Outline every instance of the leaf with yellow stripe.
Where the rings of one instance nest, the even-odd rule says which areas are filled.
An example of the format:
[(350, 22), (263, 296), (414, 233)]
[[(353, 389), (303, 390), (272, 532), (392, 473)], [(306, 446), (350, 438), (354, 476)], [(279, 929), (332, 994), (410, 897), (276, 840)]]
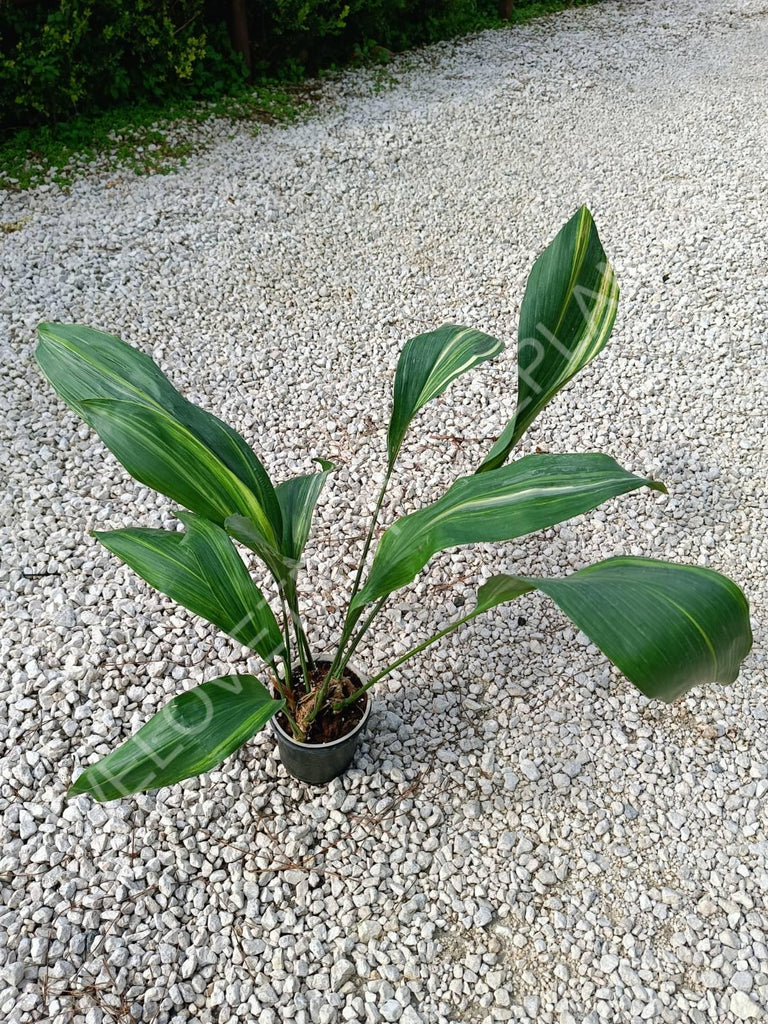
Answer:
[(312, 518), (315, 507), (329, 474), (335, 469), (334, 463), (321, 459), (317, 459), (322, 471), (291, 478), (275, 487), (282, 515), (283, 531), (281, 550), (286, 557), (296, 562), (300, 559), (311, 529)]
[(545, 528), (593, 509), (607, 499), (643, 487), (664, 491), (663, 484), (630, 474), (606, 454), (590, 453), (534, 455), (525, 457), (497, 470), (461, 478), (436, 502), (398, 520), (384, 533), (374, 557), (366, 584), (354, 599), (353, 608), (357, 610), (412, 581), (435, 553), (458, 545), (509, 540)]
[(82, 401), (81, 406), (90, 423), (110, 450), (135, 479), (169, 497), (184, 507), (221, 526), (231, 514), (240, 514), (256, 522), (268, 542), (279, 542), (261, 506), (251, 490), (233, 473), (186, 427), (161, 410), (139, 403), (107, 399)]
[(437, 330), (419, 335), (406, 342), (399, 359), (395, 377), (393, 404), (388, 434), (389, 467), (393, 466), (410, 423), (418, 411), (428, 402), (442, 393), (454, 379), (481, 363), (498, 355), (505, 348), (504, 343), (480, 331), (462, 326), (444, 325)]
[(518, 394), (515, 414), (477, 471), (482, 472), (500, 467), (530, 424), (557, 393), (603, 349), (610, 335), (617, 311), (619, 290), (589, 209), (582, 206), (533, 265), (521, 306), (518, 339)]
[[(109, 406), (91, 403), (110, 400), (145, 407), (150, 414), (160, 415), (176, 423), (177, 435), (194, 439), (179, 446), (186, 458), (202, 456), (201, 470), (210, 476), (210, 469), (219, 463), (225, 490), (233, 491), (229, 476), (240, 482), (238, 501), (225, 514), (244, 513), (254, 518), (270, 542), (276, 542), (282, 531), (279, 504), (270, 480), (260, 460), (239, 434), (218, 418), (183, 398), (149, 356), (112, 335), (80, 325), (44, 323), (37, 328), (39, 339), (35, 354), (36, 360), (59, 396), (96, 431), (121, 462), (124, 445), (118, 445), (120, 452), (115, 450), (115, 430), (107, 431)], [(174, 483), (174, 467), (169, 463), (163, 471), (164, 486), (156, 488), (168, 495), (184, 482)], [(185, 506), (205, 516), (211, 505), (211, 500)], [(187, 470), (194, 473), (197, 465), (177, 466), (179, 477)], [(153, 422), (150, 415), (144, 418), (147, 424)], [(241, 498), (245, 491), (251, 496), (247, 499)], [(223, 522), (222, 515), (213, 520)]]
[(254, 582), (230, 538), (224, 530), (206, 519), (190, 513), (178, 512), (178, 517), (187, 527), (183, 532), (159, 529), (134, 528), (95, 532), (96, 538), (110, 551), (118, 556), (149, 584), (190, 610), (211, 622), (244, 645), (256, 651), (270, 665), (284, 650), (282, 634), (272, 611), (259, 588)]
[(726, 577), (710, 569), (636, 557), (619, 557), (602, 561), (558, 580), (501, 575), (490, 578), (479, 590), (476, 614), (535, 589), (547, 594), (574, 623), (646, 696), (670, 702), (697, 685), (715, 682), (730, 684), (735, 680), (752, 645), (748, 602), (739, 587)]
[(208, 771), (219, 764), (263, 727), (284, 705), (284, 701), (273, 699), (260, 681), (251, 675), (229, 675), (202, 684), (174, 698), (121, 746), (82, 773), (69, 790), (68, 797), (88, 793), (101, 802), (160, 788)]

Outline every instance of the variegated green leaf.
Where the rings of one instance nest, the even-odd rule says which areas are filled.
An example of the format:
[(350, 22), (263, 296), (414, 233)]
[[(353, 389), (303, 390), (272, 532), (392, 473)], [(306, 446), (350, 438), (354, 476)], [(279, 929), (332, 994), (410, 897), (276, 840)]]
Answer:
[(284, 554), (270, 543), (252, 519), (240, 514), (234, 514), (226, 519), (224, 525), (229, 535), (259, 555), (271, 571), (276, 580), (284, 584), (295, 578), (298, 566), (297, 560), (290, 556)]
[[(274, 489), (261, 462), (239, 434), (216, 417), (184, 399), (149, 357), (116, 337), (84, 326), (46, 323), (38, 327), (39, 342), (35, 354), (39, 365), (59, 396), (99, 434), (99, 428), (91, 415), (94, 410), (105, 408), (87, 404), (91, 400), (110, 399), (144, 406), (173, 420), (208, 450), (207, 462), (219, 461), (253, 495), (250, 504), (260, 508), (258, 519), (269, 526), (265, 534), (276, 539), (281, 535), (280, 509)], [(98, 424), (105, 422), (102, 414)]]
[(619, 291), (613, 272), (608, 262), (590, 212), (583, 206), (567, 223), (534, 265), (529, 278), (520, 311), (518, 361), (518, 394), (515, 414), (481, 466), (478, 472), (499, 468), (529, 425), (562, 387), (600, 352), (608, 340), (616, 315)]
[(184, 507), (218, 524), (223, 524), (231, 514), (242, 514), (257, 522), (267, 539), (271, 540), (272, 526), (253, 493), (187, 428), (160, 410), (143, 404), (109, 399), (84, 401), (80, 404), (90, 423), (107, 446), (135, 479), (166, 495)]
[(454, 379), (481, 363), (496, 356), (504, 349), (504, 343), (472, 328), (450, 325), (445, 325), (437, 330), (414, 337), (405, 344), (399, 359), (395, 377), (393, 406), (388, 435), (389, 466), (393, 466), (410, 423), (414, 416), (427, 402), (441, 394)]
[(712, 682), (733, 683), (752, 645), (748, 603), (739, 587), (728, 578), (710, 569), (635, 557), (612, 558), (558, 579), (527, 578), (502, 575), (490, 578), (478, 591), (477, 613), (536, 589), (548, 595), (588, 638), (647, 696), (671, 702), (694, 686)]
[(333, 463), (320, 459), (321, 472), (297, 476), (278, 485), (276, 491), (281, 510), (283, 529), (281, 552), (286, 556), (296, 562), (300, 559), (310, 531), (314, 509), (329, 473), (335, 469)]
[(645, 486), (664, 491), (663, 484), (635, 476), (623, 469), (610, 457), (602, 454), (530, 455), (500, 469), (459, 479), (439, 501), (395, 522), (384, 534), (375, 555), (367, 582), (355, 599), (353, 607), (357, 609), (410, 582), (436, 552), (458, 545), (508, 540), (545, 528), (593, 509), (609, 498)]
[(70, 789), (68, 796), (87, 793), (102, 802), (166, 786), (207, 771), (220, 763), (257, 732), (283, 707), (285, 701), (273, 699), (260, 681), (251, 675), (230, 675), (207, 682), (172, 699), (125, 743), (81, 774)]
[(227, 533), (206, 519), (190, 513), (178, 512), (178, 518), (187, 526), (184, 532), (141, 528), (99, 532), (94, 534), (101, 543), (125, 562), (144, 580), (185, 607), (214, 624), (244, 645), (253, 649), (270, 665), (283, 651), (282, 635), (275, 618), (261, 591), (253, 581)]

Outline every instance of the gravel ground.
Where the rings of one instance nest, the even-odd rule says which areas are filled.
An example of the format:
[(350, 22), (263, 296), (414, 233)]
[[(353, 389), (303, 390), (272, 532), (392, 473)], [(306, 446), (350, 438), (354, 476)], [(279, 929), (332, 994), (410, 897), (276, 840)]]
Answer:
[[(221, 414), (249, 436), (278, 480), (324, 455), (342, 464), (318, 513), (303, 592), (317, 647), (329, 644), (383, 462), (387, 408), (396, 356), (405, 338), (446, 321), (466, 322), (513, 341), (519, 300), (532, 259), (581, 201), (591, 206), (623, 287), (622, 305), (610, 349), (536, 423), (524, 450), (599, 450), (668, 482), (670, 496), (631, 494), (580, 520), (513, 545), (444, 555), (392, 609), (360, 662), (372, 668), (451, 615), (490, 570), (558, 574), (619, 552), (706, 563), (736, 577), (759, 614), (766, 596), (768, 257), (768, 11), (763, 0), (651, 0), (597, 5), (516, 29), (431, 48), (394, 66), (399, 82), (383, 93), (369, 72), (340, 78), (307, 123), (252, 135), (216, 124), (209, 148), (174, 177), (88, 176), (67, 195), (52, 186), (4, 199), (3, 222), (29, 218), (22, 231), (0, 237), (4, 434), (3, 629), (0, 732), (3, 741), (0, 1014), (10, 1023), (363, 1022), (734, 1022), (768, 1015), (768, 842), (763, 807), (768, 785), (768, 712), (762, 618), (756, 621), (756, 648), (736, 685), (696, 691), (669, 709), (640, 697), (543, 597), (496, 610), (404, 668), (378, 689), (372, 722), (353, 769), (325, 790), (309, 791), (286, 776), (265, 733), (209, 777), (108, 806), (63, 797), (72, 776), (130, 733), (183, 686), (250, 665), (245, 650), (151, 591), (87, 536), (92, 528), (170, 524), (170, 504), (132, 482), (93, 435), (57, 401), (32, 364), (33, 328), (41, 318), (88, 322), (150, 350), (183, 391)], [(385, 517), (436, 496), (459, 472), (468, 471), (513, 409), (514, 350), (426, 409), (408, 445)]]

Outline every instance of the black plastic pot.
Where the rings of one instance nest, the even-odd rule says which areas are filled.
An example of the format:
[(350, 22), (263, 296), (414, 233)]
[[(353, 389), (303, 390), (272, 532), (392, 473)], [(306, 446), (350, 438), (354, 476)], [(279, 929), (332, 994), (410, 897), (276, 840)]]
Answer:
[[(279, 724), (276, 716), (271, 719), (271, 725), (276, 736), (281, 760), (287, 771), (298, 780), (316, 786), (324, 785), (343, 773), (351, 765), (360, 738), (367, 724), (370, 715), (371, 705), (370, 695), (366, 693), (366, 706), (360, 722), (347, 734), (334, 741), (317, 744), (296, 742)], [(361, 685), (365, 685), (367, 679), (356, 666), (349, 665), (350, 669), (360, 681)], [(329, 662), (324, 658), (317, 658), (318, 663)]]

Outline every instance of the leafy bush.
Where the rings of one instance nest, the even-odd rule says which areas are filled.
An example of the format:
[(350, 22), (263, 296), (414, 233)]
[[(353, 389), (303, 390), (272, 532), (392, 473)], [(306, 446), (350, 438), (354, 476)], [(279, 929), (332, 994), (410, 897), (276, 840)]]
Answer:
[(188, 95), (215, 96), (244, 82), (244, 64), (232, 53), (225, 27), (205, 20), (204, 0), (137, 0), (129, 4), (122, 0), (63, 0), (20, 7), (7, 2), (0, 5), (0, 114), (7, 125), (22, 125), (52, 121), (130, 101), (158, 100)]
[[(266, 73), (280, 73), (287, 61), (312, 75), (322, 68), (345, 62), (360, 56), (379, 56), (497, 24), (498, 20), (496, 0), (249, 0), (248, 10), (255, 58), (259, 67)], [(522, 0), (521, 9), (530, 8), (530, 0)]]
[[(367, 566), (382, 504), (408, 431), (423, 405), (442, 394), (453, 380), (502, 352), (504, 343), (469, 327), (447, 326), (408, 340), (398, 361), (387, 441), (387, 467), (329, 669), (320, 669), (309, 646), (296, 584), (315, 506), (334, 466), (321, 461), (320, 471), (273, 484), (259, 458), (242, 437), (216, 417), (185, 400), (149, 357), (114, 337), (86, 327), (45, 324), (39, 328), (38, 363), (58, 394), (99, 436), (132, 476), (185, 508), (177, 513), (184, 530), (132, 528), (96, 533), (100, 542), (152, 585), (260, 654), (272, 692), (253, 675), (229, 676), (203, 684), (175, 698), (126, 743), (81, 774), (70, 791), (106, 800), (179, 781), (215, 766), (280, 712), (300, 744), (319, 742), (314, 731), (322, 725), (322, 738), (344, 735), (344, 716), (366, 699), (364, 691), (435, 641), (482, 613), (537, 589), (551, 598), (645, 695), (670, 702), (700, 682), (733, 682), (752, 643), (747, 602), (736, 584), (713, 570), (635, 557), (610, 558), (558, 579), (495, 575), (480, 585), (473, 609), (374, 674), (368, 683), (345, 688), (347, 664), (392, 592), (411, 583), (436, 553), (460, 545), (511, 540), (583, 514), (611, 498), (645, 487), (665, 492), (663, 484), (627, 472), (606, 454), (534, 454), (506, 463), (522, 434), (554, 397), (606, 345), (616, 314), (619, 290), (589, 212), (584, 207), (570, 219), (532, 268), (520, 311), (517, 403), (514, 415), (475, 472), (456, 481), (440, 499), (398, 519), (383, 533)], [(251, 550), (263, 563), (280, 600), (275, 613), (248, 572), (232, 540)]]
[[(28, 3), (0, 0), (0, 122), (7, 126), (32, 126), (128, 103), (185, 99), (212, 99), (241, 90), (246, 76), (244, 59), (233, 51), (224, 21), (229, 5), (211, 0), (38, 0)], [(361, 56), (379, 56), (498, 23), (496, 0), (245, 0), (255, 74), (295, 79)], [(524, 17), (594, 0), (518, 0), (515, 16)]]

